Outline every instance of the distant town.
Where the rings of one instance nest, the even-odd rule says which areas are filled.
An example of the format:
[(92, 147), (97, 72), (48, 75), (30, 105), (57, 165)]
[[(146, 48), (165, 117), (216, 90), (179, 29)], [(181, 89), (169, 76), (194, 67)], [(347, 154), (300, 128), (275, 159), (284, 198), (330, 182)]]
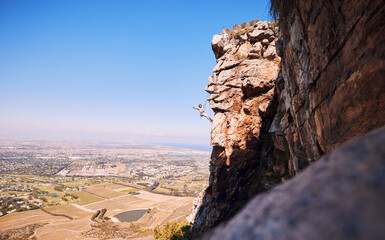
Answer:
[[(0, 217), (12, 213), (37, 209), (43, 206), (52, 206), (67, 203), (75, 204), (81, 201), (89, 186), (96, 184), (111, 183), (117, 184), (132, 189), (126, 193), (134, 195), (143, 190), (159, 194), (174, 196), (196, 196), (202, 191), (208, 180), (209, 152), (160, 146), (116, 143), (81, 142), (23, 140), (0, 140)], [(98, 194), (90, 192), (94, 196)]]

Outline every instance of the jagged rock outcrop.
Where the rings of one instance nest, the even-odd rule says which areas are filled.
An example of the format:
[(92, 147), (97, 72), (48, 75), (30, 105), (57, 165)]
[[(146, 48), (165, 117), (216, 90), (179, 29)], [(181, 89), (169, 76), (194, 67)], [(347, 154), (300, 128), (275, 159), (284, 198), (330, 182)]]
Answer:
[(196, 204), (195, 226), (202, 231), (206, 231), (221, 221), (228, 219), (236, 213), (259, 189), (261, 174), (260, 170), (265, 163), (262, 155), (266, 153), (268, 145), (262, 146), (274, 116), (277, 105), (275, 90), (275, 82), (278, 76), (280, 59), (275, 52), (275, 43), (277, 39), (277, 27), (270, 23), (255, 21), (250, 25), (223, 31), (221, 35), (215, 35), (212, 42), (212, 47), (217, 59), (217, 64), (213, 70), (214, 74), (210, 77), (206, 90), (210, 95), (209, 99), (211, 107), (215, 113), (212, 124), (211, 141), (213, 148), (211, 159), (209, 186), (206, 191), (200, 205)]
[(234, 218), (226, 224), (220, 226), (203, 238), (213, 240), (249, 240), (262, 239), (266, 240), (283, 239), (311, 239), (315, 240), (330, 239), (350, 240), (359, 239), (385, 239), (385, 209), (383, 205), (385, 200), (385, 127), (355, 139), (322, 158), (304, 171), (298, 176), (267, 193), (258, 195)]
[(201, 206), (197, 205), (194, 228), (205, 231), (230, 218), (256, 194), (267, 190), (297, 175), (323, 155), (329, 153), (343, 143), (355, 137), (385, 125), (385, 27), (385, 6), (381, 0), (365, 1), (313, 1), (296, 0), (285, 2), (285, 14), (280, 23), (279, 40), (277, 40), (277, 27), (266, 22), (254, 22), (253, 28), (245, 26), (214, 36), (212, 46), (218, 63), (206, 89), (210, 94), (210, 104), (215, 113), (212, 129), (212, 140), (213, 150), (211, 160), (209, 185), (201, 201)]

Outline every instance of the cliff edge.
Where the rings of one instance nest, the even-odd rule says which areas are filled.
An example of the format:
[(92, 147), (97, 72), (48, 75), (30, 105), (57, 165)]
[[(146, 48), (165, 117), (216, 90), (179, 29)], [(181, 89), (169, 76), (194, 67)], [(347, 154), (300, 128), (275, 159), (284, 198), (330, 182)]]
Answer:
[[(212, 47), (218, 63), (213, 70), (214, 74), (210, 77), (206, 91), (210, 93), (210, 105), (215, 113), (212, 126), (211, 138), (213, 149), (211, 158), (209, 186), (195, 204), (193, 219), (195, 230), (205, 232), (233, 217), (254, 196), (270, 190), (276, 185), (287, 182), (291, 178), (301, 174), (304, 169), (345, 142), (385, 125), (385, 34), (385, 6), (381, 0), (348, 2), (338, 1), (327, 2), (297, 0), (295, 1), (273, 1), (273, 9), (280, 16), (279, 29), (276, 23), (255, 21), (234, 26), (232, 30), (225, 29), (220, 35), (215, 35), (212, 42)], [(370, 174), (364, 167), (359, 170), (361, 175)], [(272, 201), (278, 201), (273, 198), (265, 197)], [(348, 165), (348, 158), (342, 161)], [(334, 165), (330, 163), (331, 173)], [(341, 185), (344, 178), (339, 178)], [(290, 184), (300, 183), (296, 180)], [(252, 200), (255, 205), (258, 200)]]
[(219, 35), (215, 35), (212, 42), (212, 48), (218, 61), (213, 70), (214, 74), (210, 76), (206, 90), (210, 95), (209, 99), (211, 107), (215, 113), (212, 124), (211, 141), (213, 148), (210, 165), (210, 173), (209, 186), (200, 202), (195, 202), (195, 226), (201, 231), (207, 231), (223, 220), (227, 220), (232, 216), (254, 195), (262, 190), (259, 189), (262, 165), (267, 162), (260, 157), (267, 151), (267, 145), (263, 145), (274, 116), (277, 105), (277, 99), (275, 89), (275, 83), (280, 71), (280, 58), (276, 55), (275, 46), (278, 35), (278, 29), (273, 23), (257, 21), (246, 22), (240, 26), (235, 25), (232, 30), (226, 29)]

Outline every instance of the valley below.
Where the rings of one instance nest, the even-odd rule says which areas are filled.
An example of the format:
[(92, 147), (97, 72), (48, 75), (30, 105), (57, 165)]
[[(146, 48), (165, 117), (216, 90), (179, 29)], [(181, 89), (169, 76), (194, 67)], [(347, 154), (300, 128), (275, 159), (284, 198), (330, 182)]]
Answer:
[[(59, 142), (51, 143), (26, 142), (22, 144), (8, 141), (1, 141), (0, 170), (0, 239), (19, 238), (52, 239), (84, 239), (137, 238), (152, 239), (152, 230), (156, 227), (172, 221), (185, 222), (192, 209), (194, 197), (207, 186), (209, 153), (202, 151), (150, 145), (141, 145), (81, 143), (76, 144)], [(129, 216), (133, 212), (137, 216)]]

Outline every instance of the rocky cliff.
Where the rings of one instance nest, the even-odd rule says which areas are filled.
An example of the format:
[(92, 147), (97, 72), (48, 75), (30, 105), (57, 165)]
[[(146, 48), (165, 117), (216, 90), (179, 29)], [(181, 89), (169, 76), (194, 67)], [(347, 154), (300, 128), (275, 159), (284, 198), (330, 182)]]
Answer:
[(362, 239), (384, 239), (385, 233), (385, 210), (383, 206), (385, 199), (385, 127), (352, 141), (337, 149), (330, 154), (324, 156), (314, 164), (286, 183), (278, 186), (268, 193), (259, 194), (234, 218), (226, 224), (221, 225), (204, 237), (205, 240), (251, 240), (262, 239), (266, 240), (289, 239), (310, 239), (314, 240), (335, 239), (357, 240)]
[(333, 1), (329, 2), (317, 1), (299, 1), (291, 1), (292, 6), (285, 6), (292, 11), (280, 22), (280, 38), (278, 51), (282, 57), (282, 74), (284, 83), (280, 91), (280, 105), (275, 119), (270, 131), (274, 133), (275, 147), (290, 152), (289, 170), (290, 175), (294, 175), (325, 153), (328, 153), (341, 144), (385, 124), (384, 114), (385, 110), (385, 46), (384, 41), (385, 21), (384, 2), (380, 0), (374, 1)]
[[(255, 194), (264, 190), (272, 179), (262, 179), (266, 172), (268, 161), (267, 151), (271, 151), (272, 140), (268, 138), (268, 132), (274, 117), (278, 103), (275, 83), (280, 71), (280, 58), (276, 55), (275, 46), (278, 35), (278, 28), (272, 23), (257, 21), (253, 21), (239, 26), (235, 25), (232, 30), (225, 29), (220, 35), (215, 35), (212, 42), (212, 48), (217, 59), (217, 64), (213, 70), (214, 74), (210, 76), (206, 90), (210, 95), (209, 99), (211, 107), (215, 113), (212, 124), (211, 141), (213, 148), (211, 160), (209, 185), (201, 202), (196, 202), (195, 226), (205, 232), (221, 221), (229, 219)], [(280, 173), (286, 173), (284, 163), (281, 169), (276, 169)]]
[(219, 35), (215, 35), (212, 42), (212, 47), (218, 63), (213, 70), (214, 74), (210, 77), (206, 91), (210, 93), (210, 104), (215, 113), (212, 125), (212, 140), (213, 150), (211, 160), (209, 185), (200, 201), (196, 201), (194, 228), (204, 232), (235, 215), (254, 195), (266, 191), (296, 175), (323, 155), (332, 151), (341, 144), (353, 138), (385, 124), (385, 34), (385, 7), (381, 0), (346, 2), (334, 1), (330, 2), (297, 0), (297, 1), (273, 1), (277, 4), (275, 11), (281, 11), (280, 29), (273, 23), (254, 21), (234, 27), (231, 31), (226, 29)]

